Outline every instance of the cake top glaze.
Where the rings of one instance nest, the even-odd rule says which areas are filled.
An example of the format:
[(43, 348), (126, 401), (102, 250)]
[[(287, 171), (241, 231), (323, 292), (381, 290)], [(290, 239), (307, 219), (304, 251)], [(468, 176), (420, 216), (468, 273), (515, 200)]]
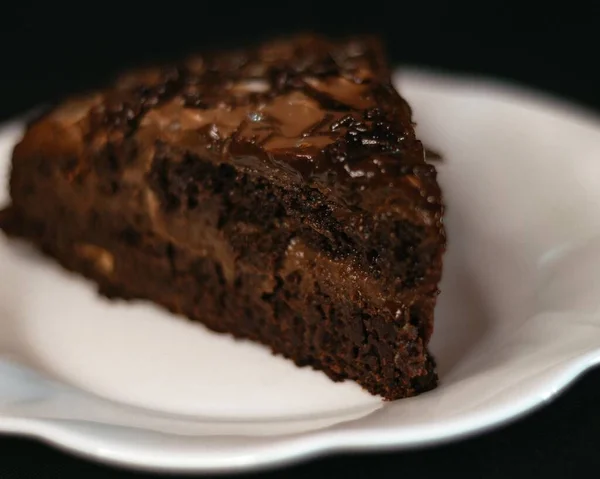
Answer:
[(389, 210), (389, 196), (393, 203), (430, 224), (439, 221), (442, 215), (435, 168), (426, 161), (423, 146), (415, 136), (410, 107), (394, 88), (381, 43), (374, 37), (357, 37), (334, 40), (314, 35), (299, 35), (236, 51), (199, 53), (172, 64), (126, 72), (105, 89), (68, 102), (49, 114), (60, 121), (80, 124), (87, 149), (97, 150), (133, 137), (140, 155), (149, 159), (161, 143), (173, 145), (211, 161), (231, 163), (240, 168), (286, 183), (308, 183), (345, 207)]

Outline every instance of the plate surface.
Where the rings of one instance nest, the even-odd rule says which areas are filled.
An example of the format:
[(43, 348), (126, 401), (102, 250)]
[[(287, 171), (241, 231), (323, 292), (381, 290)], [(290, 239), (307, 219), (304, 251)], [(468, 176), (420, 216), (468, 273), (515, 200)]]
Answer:
[[(141, 469), (180, 471), (240, 471), (294, 460), (335, 450), (413, 447), (443, 441), (488, 429), (541, 405), (600, 360), (600, 120), (586, 112), (527, 91), (485, 81), (403, 69), (397, 78), (400, 90), (413, 106), (418, 133), (427, 145), (443, 153), (445, 160), (437, 165), (446, 200), (449, 243), (432, 347), (438, 363), (441, 380), (439, 388), (415, 398), (385, 404), (350, 382), (335, 384), (316, 371), (298, 368), (257, 345), (240, 342), (174, 318), (148, 303), (110, 303), (98, 297), (92, 285), (63, 271), (22, 244), (0, 237), (0, 355), (0, 432), (31, 435), (94, 459)], [(0, 129), (0, 181), (6, 185), (11, 150), (22, 131), (23, 123), (13, 122)], [(7, 201), (6, 187), (0, 188), (0, 205)]]

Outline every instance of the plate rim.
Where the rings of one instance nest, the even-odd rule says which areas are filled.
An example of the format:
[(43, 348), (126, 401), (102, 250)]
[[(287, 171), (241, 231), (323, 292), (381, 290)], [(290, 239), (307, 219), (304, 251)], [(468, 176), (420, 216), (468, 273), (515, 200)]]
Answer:
[[(600, 348), (575, 358), (563, 365), (554, 376), (555, 380), (543, 383), (543, 391), (550, 391), (541, 398), (536, 388), (507, 406), (483, 410), (470, 416), (467, 422), (463, 417), (439, 423), (427, 434), (422, 434), (419, 440), (400, 440), (391, 432), (382, 433), (375, 428), (353, 431), (351, 435), (345, 434), (343, 430), (330, 431), (326, 429), (313, 431), (280, 439), (278, 446), (269, 452), (261, 451), (256, 454), (244, 454), (243, 459), (222, 458), (211, 463), (205, 455), (191, 453), (184, 461), (163, 456), (148, 455), (144, 457), (136, 454), (134, 445), (126, 454), (116, 454), (114, 449), (103, 447), (95, 436), (83, 434), (69, 426), (68, 421), (0, 417), (0, 434), (35, 439), (73, 456), (128, 470), (163, 473), (192, 474), (196, 473), (229, 474), (258, 471), (272, 469), (338, 453), (413, 450), (446, 444), (453, 441), (462, 440), (494, 430), (501, 426), (511, 424), (546, 406), (570, 387), (586, 372), (600, 364)], [(447, 432), (440, 434), (434, 432), (441, 427)]]
[[(549, 380), (510, 403), (477, 411), (466, 417), (462, 416), (426, 427), (419, 426), (422, 435), (417, 439), (399, 435), (392, 430), (383, 432), (374, 427), (355, 430), (350, 434), (342, 428), (337, 430), (323, 429), (292, 436), (281, 436), (270, 445), (261, 447), (255, 454), (245, 453), (243, 457), (235, 460), (223, 457), (210, 460), (206, 455), (189, 453), (187, 458), (139, 454), (136, 445), (120, 453), (111, 448), (102, 447), (102, 436), (83, 433), (66, 421), (0, 417), (0, 434), (35, 439), (72, 455), (120, 468), (151, 472), (198, 473), (228, 474), (270, 469), (336, 453), (385, 451), (418, 449), (468, 438), (516, 421), (549, 403), (571, 386), (586, 372), (600, 364), (600, 346), (561, 365)], [(495, 94), (524, 100), (533, 107), (565, 116), (600, 130), (600, 115), (580, 104), (520, 84), (482, 75), (466, 74), (408, 65), (394, 69), (393, 77), (396, 82), (404, 77), (435, 84), (445, 82), (463, 88), (474, 88), (480, 91), (493, 90)], [(0, 123), (0, 132), (20, 126), (32, 113)]]

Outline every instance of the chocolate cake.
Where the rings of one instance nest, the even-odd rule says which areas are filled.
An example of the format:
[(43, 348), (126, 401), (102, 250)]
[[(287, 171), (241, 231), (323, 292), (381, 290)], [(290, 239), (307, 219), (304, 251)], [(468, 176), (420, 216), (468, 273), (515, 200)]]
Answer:
[(426, 161), (423, 145), (415, 136), (409, 104), (394, 89), (382, 46), (374, 37), (333, 39), (306, 35), (264, 43), (245, 50), (199, 54), (172, 64), (126, 72), (103, 90), (68, 99), (33, 121), (13, 152), (10, 191), (12, 203), (1, 213), (1, 228), (9, 235), (24, 238), (67, 268), (97, 282), (100, 293), (111, 298), (149, 300), (214, 330), (263, 344), (299, 365), (319, 369), (334, 380), (352, 379), (372, 393), (391, 400), (419, 394), (436, 386), (435, 363), (428, 351), (445, 246), (443, 204), (434, 166)]

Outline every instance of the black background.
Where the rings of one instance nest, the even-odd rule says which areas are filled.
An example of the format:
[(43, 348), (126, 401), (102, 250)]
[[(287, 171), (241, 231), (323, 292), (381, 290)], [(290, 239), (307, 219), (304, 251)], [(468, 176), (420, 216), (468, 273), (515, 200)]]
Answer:
[[(334, 2), (318, 1), (266, 2), (248, 1), (238, 4), (234, 2), (124, 2), (49, 2), (37, 5), (32, 2), (4, 3), (0, 9), (0, 121), (72, 91), (93, 87), (124, 66), (166, 58), (204, 47), (238, 45), (275, 35), (308, 29), (329, 34), (378, 33), (385, 39), (392, 62), (490, 76), (527, 85), (578, 103), (596, 111), (600, 110), (600, 7), (582, 1), (556, 2), (553, 7), (543, 2), (493, 1), (465, 2), (442, 0), (380, 2), (373, 0)], [(592, 371), (551, 405), (507, 427), (456, 443), (413, 452), (339, 455), (265, 473), (267, 477), (311, 477), (319, 473), (327, 477), (437, 477), (454, 472), (462, 477), (568, 477), (597, 471), (600, 464), (600, 371)], [(27, 439), (0, 438), (0, 478), (62, 478), (71, 472), (86, 478), (123, 477), (145, 477), (85, 462)]]

